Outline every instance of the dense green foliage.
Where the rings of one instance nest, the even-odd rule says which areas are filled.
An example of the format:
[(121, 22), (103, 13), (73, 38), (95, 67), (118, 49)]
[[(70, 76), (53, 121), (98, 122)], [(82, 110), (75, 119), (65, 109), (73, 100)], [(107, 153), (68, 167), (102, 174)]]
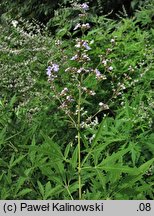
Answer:
[[(9, 19), (6, 25), (0, 25), (0, 48), (0, 168), (0, 199), (7, 199), (122, 199), (154, 199), (154, 126), (153, 122), (154, 106), (153, 94), (154, 74), (154, 63), (153, 59), (154, 43), (154, 35), (151, 3), (135, 13), (135, 17), (131, 18), (126, 17), (116, 22), (103, 16), (87, 14), (83, 21), (78, 15), (79, 10), (68, 7), (58, 10), (57, 15), (52, 18), (52, 25), (56, 27), (55, 34), (52, 38), (46, 27), (35, 21), (31, 22), (21, 19), (17, 21)], [(52, 82), (46, 74), (46, 68), (54, 64), (59, 66), (59, 71)], [(61, 106), (65, 96), (64, 88), (68, 88), (74, 100), (72, 104), (68, 104), (68, 110)], [(92, 26), (84, 31), (79, 28), (73, 30), (81, 20), (86, 23), (90, 22)], [(78, 51), (79, 43), (86, 42), (85, 47)], [(80, 61), (70, 60), (76, 55), (80, 55)], [(88, 61), (81, 58), (82, 52), (89, 57)], [(74, 19), (70, 23), (70, 18), (74, 13)], [(87, 73), (77, 72), (81, 68)], [(81, 186), (81, 198), (78, 192)], [(29, 8), (33, 1), (29, 1)], [(81, 176), (81, 185), (78, 181)], [(91, 116), (90, 122), (86, 120)], [(90, 74), (85, 71), (90, 69)], [(61, 97), (59, 102), (56, 97)], [(74, 122), (78, 123), (77, 127)], [(76, 110), (80, 108), (80, 112)]]

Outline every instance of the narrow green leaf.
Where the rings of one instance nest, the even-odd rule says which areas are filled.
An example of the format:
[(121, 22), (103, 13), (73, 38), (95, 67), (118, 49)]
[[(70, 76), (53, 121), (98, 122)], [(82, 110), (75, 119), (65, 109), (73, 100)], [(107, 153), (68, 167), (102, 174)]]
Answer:
[(32, 189), (31, 189), (28, 188), (24, 189), (17, 194), (16, 197), (22, 197), (31, 192), (32, 192)]
[(96, 167), (96, 169), (100, 169), (108, 171), (120, 171), (122, 173), (139, 173), (139, 172), (138, 168), (131, 168), (127, 166), (123, 166), (114, 165), (110, 166), (102, 166)]
[(123, 156), (130, 151), (130, 146), (129, 148), (119, 151), (116, 153), (114, 153), (103, 160), (98, 166), (99, 167), (107, 164), (112, 163), (119, 159), (119, 158)]
[(72, 195), (73, 192), (77, 192), (79, 188), (79, 185), (77, 180), (76, 182), (75, 182), (68, 187), (69, 190)]
[(85, 138), (81, 131), (80, 132), (81, 139), (86, 149), (87, 147), (88, 149), (88, 142)]
[(152, 158), (152, 159), (148, 161), (139, 167), (139, 172), (140, 170), (141, 174), (144, 174), (154, 162), (154, 158)]
[[(37, 150), (36, 152), (36, 148), (32, 148), (34, 149), (30, 148), (29, 150), (29, 154), (28, 154), (31, 162), (32, 162), (33, 165), (35, 162), (35, 157)], [(32, 140), (31, 147), (34, 147), (36, 144), (35, 135), (34, 135)]]
[(56, 164), (55, 169), (57, 169), (59, 172), (63, 180), (63, 182), (67, 183), (66, 182), (66, 172), (64, 168), (64, 165), (62, 161), (58, 161)]
[(94, 148), (101, 136), (101, 132), (102, 134), (104, 120), (102, 120), (99, 126), (99, 128), (92, 143), (91, 145), (93, 149)]
[(72, 145), (72, 143), (69, 143), (66, 147), (64, 152), (64, 156), (66, 160), (70, 151), (70, 149)]
[(132, 173), (131, 173), (126, 177), (123, 179), (122, 178), (121, 184), (120, 184), (115, 192), (116, 193), (124, 189), (131, 187), (133, 184), (134, 186), (134, 183), (142, 179), (142, 177), (149, 168), (154, 162), (154, 158), (150, 160), (145, 163), (138, 168), (138, 172)]
[(1, 130), (0, 135), (0, 146), (5, 143), (5, 137), (6, 131), (6, 127), (5, 127)]
[(19, 193), (17, 192), (19, 191), (26, 180), (27, 178), (22, 176), (20, 177), (19, 178), (17, 182), (16, 187), (15, 194)]
[(44, 200), (47, 200), (48, 198), (52, 198), (55, 194), (60, 193), (63, 189), (61, 185), (59, 185), (53, 188), (48, 189), (45, 193), (44, 198)]
[(9, 167), (12, 167), (13, 162), (15, 157), (15, 153), (13, 153), (10, 160), (9, 165)]
[(46, 195), (51, 189), (51, 185), (50, 181), (48, 181), (45, 186), (45, 197)]
[(43, 133), (41, 133), (47, 144), (49, 144), (50, 149), (51, 147), (52, 152), (50, 153), (54, 153), (52, 154), (56, 155), (56, 157), (63, 159), (63, 155), (58, 144), (53, 142), (53, 141), (50, 137), (46, 135), (42, 132)]
[(39, 191), (42, 196), (43, 199), (44, 196), (44, 191), (45, 193), (44, 188), (40, 181), (37, 181), (38, 187), (39, 187)]
[(20, 155), (22, 156), (18, 156), (20, 157), (18, 158), (14, 161), (12, 161), (10, 168), (14, 167), (16, 165), (22, 161), (26, 156), (27, 155)]
[(78, 146), (77, 145), (74, 151), (70, 162), (73, 168), (76, 168), (77, 166), (78, 150)]
[(13, 106), (17, 99), (16, 95), (14, 95), (11, 99), (9, 105), (11, 108)]

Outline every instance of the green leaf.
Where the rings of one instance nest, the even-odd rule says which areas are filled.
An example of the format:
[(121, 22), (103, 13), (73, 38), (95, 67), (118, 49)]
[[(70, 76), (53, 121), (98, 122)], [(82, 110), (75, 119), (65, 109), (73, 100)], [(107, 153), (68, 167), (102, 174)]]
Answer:
[[(15, 161), (14, 159), (15, 155), (13, 153), (13, 157), (12, 155), (10, 163), (10, 168), (11, 168), (20, 163), (26, 156), (27, 155), (23, 155), (19, 156)], [(14, 160), (14, 161), (13, 162), (13, 160)]]
[(9, 105), (11, 108), (13, 106), (17, 99), (16, 95), (14, 95), (11, 99)]
[(52, 182), (53, 181), (62, 186), (63, 184), (63, 179), (59, 176), (53, 176), (52, 178)]
[(17, 194), (16, 197), (22, 197), (31, 192), (32, 192), (32, 189), (31, 189), (28, 188), (24, 189)]
[(57, 32), (57, 36), (59, 37), (62, 37), (68, 33), (68, 29), (65, 27), (61, 29)]
[(71, 161), (70, 162), (73, 168), (77, 168), (77, 164), (78, 154), (78, 147), (77, 145), (72, 155)]
[[(36, 151), (37, 153), (36, 148), (32, 148), (34, 149), (30, 148), (29, 151), (29, 154), (28, 154), (31, 161), (34, 166), (35, 161)], [(36, 146), (36, 143), (35, 136), (34, 134), (31, 145), (30, 147), (32, 147)]]
[(79, 185), (77, 180), (76, 182), (75, 182), (72, 184), (68, 186), (68, 188), (71, 194), (74, 192), (77, 192), (79, 188)]
[(81, 131), (80, 132), (81, 139), (86, 149), (87, 147), (88, 149), (88, 143)]
[(13, 162), (15, 157), (15, 153), (13, 153), (10, 160), (9, 165), (9, 167), (12, 167)]
[(91, 103), (87, 100), (83, 98), (81, 98), (81, 103), (84, 104), (91, 105)]
[(99, 127), (99, 128), (96, 134), (94, 139), (93, 140), (92, 144), (91, 145), (93, 149), (99, 140), (100, 139), (103, 128), (104, 119), (103, 119), (100, 124)]
[(26, 180), (27, 178), (22, 176), (20, 177), (19, 178), (17, 182), (16, 187), (15, 194), (19, 193), (17, 192), (19, 191)]
[(51, 185), (50, 181), (48, 181), (45, 186), (45, 194), (49, 191), (51, 190)]
[(29, 176), (34, 169), (33, 167), (26, 169), (24, 172), (25, 175), (28, 176)]
[[(41, 133), (49, 147), (48, 147), (48, 152), (47, 150), (48, 153), (53, 155), (54, 156), (58, 157), (59, 159), (63, 159), (63, 155), (58, 144), (53, 142), (53, 141), (50, 137), (46, 135), (42, 132), (43, 133)], [(42, 150), (44, 147), (45, 146), (42, 146)], [(51, 148), (51, 151), (49, 151), (50, 150)]]
[(138, 168), (138, 172), (132, 173), (127, 176), (128, 177), (123, 178), (120, 184), (115, 192), (116, 193), (117, 193), (122, 190), (133, 186), (135, 182), (136, 182), (142, 179), (142, 177), (149, 168), (154, 162), (154, 158), (150, 160), (145, 163)]
[(45, 194), (44, 187), (39, 180), (37, 182), (40, 194), (41, 194), (43, 199), (44, 196), (44, 192)]
[(138, 168), (141, 174), (143, 175), (149, 168), (154, 162), (154, 158), (152, 158), (152, 159), (148, 161), (142, 165)]
[(61, 190), (63, 190), (61, 185), (59, 185), (53, 188), (51, 188), (51, 184), (48, 183), (50, 182), (48, 182), (45, 187), (45, 191), (44, 200), (48, 200), (46, 199), (51, 198), (56, 194), (61, 192)]
[(64, 180), (62, 181), (66, 183), (66, 172), (64, 168), (64, 165), (62, 161), (58, 161), (55, 165), (56, 165), (55, 168), (55, 169), (59, 171), (60, 174), (62, 179)]
[(1, 131), (0, 134), (0, 147), (3, 143), (3, 146), (5, 142), (6, 128), (5, 126)]
[(69, 143), (66, 147), (64, 153), (65, 160), (66, 160), (70, 151), (70, 149), (72, 145), (72, 143)]
[(122, 173), (133, 173), (131, 174), (139, 173), (138, 168), (131, 168), (127, 166), (123, 166), (113, 165), (111, 166), (102, 166), (96, 167), (96, 169), (100, 169), (108, 171), (120, 171)]
[(114, 153), (103, 160), (97, 167), (104, 166), (104, 165), (112, 163), (116, 161), (117, 160), (118, 160), (123, 156), (130, 151), (130, 146), (129, 148), (119, 151), (116, 153)]

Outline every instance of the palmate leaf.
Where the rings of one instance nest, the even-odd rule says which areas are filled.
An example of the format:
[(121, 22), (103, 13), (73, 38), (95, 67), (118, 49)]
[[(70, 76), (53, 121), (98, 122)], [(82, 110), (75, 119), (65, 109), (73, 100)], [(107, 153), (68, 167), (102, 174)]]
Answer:
[(114, 142), (119, 142), (125, 140), (122, 138), (117, 138), (113, 139), (109, 139), (107, 140), (103, 143), (96, 144), (98, 145), (96, 146), (95, 147), (91, 152), (91, 153), (93, 156), (95, 165), (97, 165), (98, 164), (99, 156), (103, 154), (102, 153), (106, 148), (107, 147)]
[(45, 145), (47, 146), (43, 145), (41, 150), (46, 152), (47, 154), (47, 151), (49, 155), (52, 154), (50, 155), (55, 156), (55, 158), (63, 159), (63, 155), (59, 146), (57, 143), (53, 143), (55, 142), (51, 139), (53, 138), (51, 138), (42, 132), (41, 135), (42, 133), (43, 138), (44, 138), (47, 145)]
[(107, 165), (114, 162), (123, 156), (130, 151), (130, 146), (129, 148), (119, 151), (116, 153), (114, 153), (106, 158), (99, 164), (98, 165), (97, 167), (104, 167), (102, 166)]
[(139, 192), (137, 193), (141, 192), (139, 193), (143, 192), (141, 193), (148, 191), (152, 192), (152, 190), (151, 190), (154, 185), (154, 183), (150, 184), (150, 185), (145, 182), (144, 183), (142, 186), (136, 188), (136, 190)]
[(16, 159), (14, 161), (15, 155), (16, 154), (13, 154), (10, 161), (10, 166), (9, 164), (10, 168), (11, 168), (15, 166), (21, 162), (26, 156), (27, 155), (21, 155)]
[[(91, 154), (93, 155), (94, 159), (95, 166), (98, 162), (98, 160), (99, 156), (104, 149), (110, 144), (114, 142), (119, 142), (125, 140), (125, 137), (124, 136), (113, 138), (114, 133), (110, 132), (111, 139), (108, 138), (103, 144), (102, 142), (98, 144), (98, 140), (99, 141), (101, 140), (103, 135), (105, 136), (106, 135), (106, 130), (105, 132), (103, 131), (108, 129), (107, 128), (107, 123), (106, 119), (103, 119), (99, 126), (98, 130), (92, 143), (91, 144), (91, 148), (88, 149), (87, 157), (86, 155), (84, 159), (83, 158), (82, 167), (83, 165)], [(126, 151), (126, 153), (130, 150), (129, 148), (129, 150), (124, 150), (124, 152), (123, 152), (120, 153), (118, 153), (117, 159), (121, 153), (122, 154), (121, 157), (123, 154), (124, 153), (125, 155), (125, 152)], [(104, 128), (105, 125), (105, 129)]]
[(71, 194), (72, 193), (78, 191), (79, 186), (78, 181), (75, 181), (75, 182), (68, 186), (68, 188)]
[(45, 200), (49, 199), (47, 198), (51, 198), (56, 194), (62, 192), (64, 190), (61, 185), (56, 186), (53, 188), (51, 188), (51, 186), (50, 182), (48, 182), (45, 187), (44, 201)]
[(107, 180), (106, 176), (104, 176), (102, 171), (100, 168), (100, 170), (96, 168), (97, 175), (97, 179), (98, 177), (100, 184), (101, 182), (102, 189), (103, 187), (104, 192), (106, 192), (106, 184)]
[(142, 179), (142, 177), (149, 168), (154, 162), (154, 158), (150, 160), (145, 163), (138, 168), (137, 167), (138, 171), (137, 172), (128, 174), (128, 176), (122, 179), (122, 180), (119, 185), (117, 189), (114, 193), (117, 193), (123, 190), (124, 189), (131, 187), (138, 181)]
[(63, 186), (63, 184), (64, 184), (62, 179), (59, 175), (57, 176), (53, 175), (51, 178), (51, 181), (59, 185)]
[[(61, 177), (64, 183), (65, 182), (66, 184), (66, 170), (64, 169), (64, 165), (62, 161), (58, 161), (57, 163), (56, 161), (55, 168), (56, 172), (58, 169), (58, 173), (59, 172)], [(56, 169), (57, 169), (57, 170), (56, 171)]]

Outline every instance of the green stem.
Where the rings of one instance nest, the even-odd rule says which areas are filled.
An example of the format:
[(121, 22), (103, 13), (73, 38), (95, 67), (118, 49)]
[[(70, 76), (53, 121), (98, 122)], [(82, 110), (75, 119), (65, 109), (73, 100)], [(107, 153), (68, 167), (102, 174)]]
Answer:
[(82, 193), (81, 178), (81, 140), (80, 131), (81, 115), (81, 92), (82, 94), (81, 89), (82, 77), (81, 75), (81, 79), (79, 85), (79, 93), (78, 108), (78, 175), (79, 191), (79, 199), (80, 201), (82, 197)]
[(65, 187), (68, 193), (71, 198), (71, 200), (74, 200), (72, 196), (68, 187), (68, 185), (65, 186)]
[(81, 183), (81, 151), (80, 147), (81, 145), (80, 141), (81, 141), (80, 137), (80, 133), (78, 130), (78, 176), (79, 190), (79, 199), (80, 201), (82, 196)]

